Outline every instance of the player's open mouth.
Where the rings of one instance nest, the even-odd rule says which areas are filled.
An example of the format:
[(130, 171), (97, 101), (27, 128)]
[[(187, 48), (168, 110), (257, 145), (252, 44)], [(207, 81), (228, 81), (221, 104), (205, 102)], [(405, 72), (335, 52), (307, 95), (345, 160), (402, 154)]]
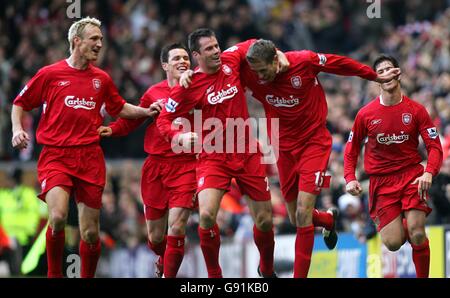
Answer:
[(187, 69), (187, 67), (185, 66), (181, 66), (177, 68), (177, 70), (182, 71), (186, 71)]
[(97, 54), (99, 53), (100, 49), (93, 49), (92, 51)]

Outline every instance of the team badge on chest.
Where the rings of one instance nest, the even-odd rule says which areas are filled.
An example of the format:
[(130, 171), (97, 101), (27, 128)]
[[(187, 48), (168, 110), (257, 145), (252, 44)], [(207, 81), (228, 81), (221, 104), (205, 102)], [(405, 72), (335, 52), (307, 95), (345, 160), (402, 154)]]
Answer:
[(292, 77), (291, 78), (291, 84), (293, 88), (299, 89), (301, 87), (302, 83), (301, 78), (298, 76), (294, 76)]
[(408, 125), (411, 123), (412, 119), (412, 114), (410, 113), (403, 113), (402, 116), (402, 120), (403, 124)]
[(94, 79), (92, 80), (93, 86), (93, 87), (96, 91), (100, 90), (101, 86), (101, 81), (98, 79)]
[(224, 65), (223, 64), (222, 69), (225, 75), (231, 75), (232, 71), (230, 67), (226, 65)]

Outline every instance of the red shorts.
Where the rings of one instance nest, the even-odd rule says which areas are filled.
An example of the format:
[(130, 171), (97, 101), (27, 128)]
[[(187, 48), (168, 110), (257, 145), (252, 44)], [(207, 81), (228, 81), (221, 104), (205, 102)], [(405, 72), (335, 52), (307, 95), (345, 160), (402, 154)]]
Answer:
[(317, 195), (320, 193), (322, 186), (322, 179), (327, 169), (331, 150), (332, 140), (329, 131), (324, 128), (324, 132), (316, 134), (311, 138), (305, 142), (303, 146), (292, 151), (280, 151), (277, 164), (282, 194), (286, 201), (290, 202), (296, 199), (299, 191), (307, 192)]
[(259, 152), (254, 154), (247, 154), (235, 155), (227, 154), (225, 160), (201, 160), (197, 169), (197, 193), (208, 188), (222, 189), (228, 192), (230, 189), (232, 178), (235, 178), (236, 182), (239, 187), (242, 194), (247, 195), (254, 201), (266, 201), (270, 200), (270, 193), (268, 181), (266, 174), (266, 166), (261, 163), (262, 156)]
[(70, 193), (73, 191), (77, 203), (82, 202), (91, 208), (100, 209), (101, 207), (102, 193), (105, 185), (106, 173), (104, 157), (101, 147), (97, 144), (91, 144), (86, 146), (60, 147), (44, 146), (39, 158), (37, 166), (38, 179), (41, 184), (41, 192), (38, 196), (41, 200), (45, 201), (46, 193), (54, 187), (59, 186), (63, 188)]
[(155, 220), (161, 218), (170, 208), (179, 207), (192, 209), (197, 206), (196, 198), (195, 194), (196, 190), (196, 167), (197, 161), (191, 157), (187, 158), (182, 157), (168, 158), (153, 156), (149, 156), (144, 163), (142, 170), (141, 190), (144, 206), (145, 204), (145, 216), (147, 220)]
[(412, 209), (422, 210), (428, 215), (432, 210), (427, 204), (426, 200), (421, 200), (418, 191), (418, 184), (412, 184), (416, 178), (421, 176), (424, 171), (423, 166), (419, 164), (388, 175), (374, 175), (370, 176), (369, 196), (369, 210), (371, 218), (376, 223), (378, 232), (379, 231), (397, 217), (404, 211)]

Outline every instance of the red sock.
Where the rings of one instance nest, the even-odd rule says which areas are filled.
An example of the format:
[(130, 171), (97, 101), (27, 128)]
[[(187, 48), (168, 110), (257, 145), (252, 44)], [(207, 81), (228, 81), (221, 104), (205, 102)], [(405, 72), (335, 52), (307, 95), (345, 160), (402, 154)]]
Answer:
[(183, 235), (181, 236), (167, 236), (167, 248), (164, 257), (164, 278), (175, 278), (182, 262), (184, 255), (184, 242), (185, 236)]
[(63, 229), (54, 233), (52, 229), (49, 225), (46, 232), (46, 252), (47, 256), (48, 272), (47, 274), (48, 278), (63, 278), (62, 267), (63, 255), (64, 251), (65, 237), (65, 233), (64, 229)]
[(148, 240), (148, 246), (155, 254), (159, 256), (160, 256), (163, 260), (166, 249), (167, 241), (167, 235), (165, 235), (163, 241), (155, 244)]
[(208, 229), (204, 229), (199, 226), (198, 228), (198, 232), (200, 239), (200, 244), (205, 261), (208, 273), (208, 278), (222, 278), (222, 273), (221, 268), (219, 262), (220, 238), (220, 232), (216, 223), (212, 228)]
[(81, 260), (81, 269), (80, 278), (94, 278), (97, 266), (98, 260), (100, 256), (101, 250), (101, 243), (99, 238), (96, 243), (90, 244), (80, 239), (79, 251)]
[(412, 249), (413, 249), (412, 256), (416, 271), (416, 277), (419, 278), (428, 278), (429, 276), (430, 253), (429, 241), (427, 237), (425, 241), (425, 242), (419, 245), (415, 245), (411, 243)]
[(274, 261), (274, 244), (275, 246), (274, 238), (274, 234), (273, 230), (266, 232), (260, 231), (254, 224), (253, 231), (254, 241), (259, 251), (260, 255), (260, 269), (261, 273), (265, 276), (269, 276), (273, 274), (274, 268), (273, 269)]
[(309, 225), (311, 226), (297, 228), (297, 232), (295, 246), (294, 276), (294, 278), (306, 278), (309, 270), (312, 253), (314, 242), (314, 225)]
[(327, 212), (322, 212), (316, 209), (314, 209), (313, 212), (313, 225), (316, 226), (324, 227), (326, 230), (330, 230), (332, 229), (334, 224), (333, 215)]

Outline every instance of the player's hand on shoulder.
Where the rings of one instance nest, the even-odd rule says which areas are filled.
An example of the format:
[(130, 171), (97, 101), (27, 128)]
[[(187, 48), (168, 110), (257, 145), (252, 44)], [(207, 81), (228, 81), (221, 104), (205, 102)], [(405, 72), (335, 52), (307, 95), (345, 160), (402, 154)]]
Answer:
[(19, 150), (26, 149), (30, 140), (30, 139), (27, 133), (22, 129), (21, 130), (13, 131), (12, 144), (12, 146), (16, 149), (21, 149)]
[(379, 83), (383, 83), (391, 81), (393, 79), (397, 79), (398, 81), (400, 74), (401, 76), (401, 72), (400, 68), (392, 68), (387, 71), (381, 74), (378, 74), (377, 78), (374, 80)]
[(163, 104), (161, 101), (157, 101), (157, 102), (152, 103), (149, 108), (149, 116), (152, 117), (156, 116), (157, 115), (161, 112), (164, 105)]
[(179, 84), (185, 88), (188, 88), (192, 82), (192, 77), (194, 73), (194, 71), (189, 69), (190, 70), (186, 70), (184, 73), (183, 72), (179, 80)]
[(98, 134), (102, 137), (108, 137), (112, 135), (112, 129), (110, 127), (106, 126), (100, 126), (97, 130)]
[(347, 183), (346, 187), (346, 191), (352, 195), (357, 196), (361, 194), (362, 192), (362, 188), (360, 184), (357, 180), (354, 180)]
[(277, 50), (278, 62), (277, 69), (277, 73), (281, 73), (287, 71), (290, 65), (290, 64), (285, 54), (281, 51)]
[(198, 134), (193, 132), (188, 132), (186, 133), (182, 133), (178, 135), (177, 141), (179, 145), (188, 150), (192, 148), (197, 143), (198, 139)]

